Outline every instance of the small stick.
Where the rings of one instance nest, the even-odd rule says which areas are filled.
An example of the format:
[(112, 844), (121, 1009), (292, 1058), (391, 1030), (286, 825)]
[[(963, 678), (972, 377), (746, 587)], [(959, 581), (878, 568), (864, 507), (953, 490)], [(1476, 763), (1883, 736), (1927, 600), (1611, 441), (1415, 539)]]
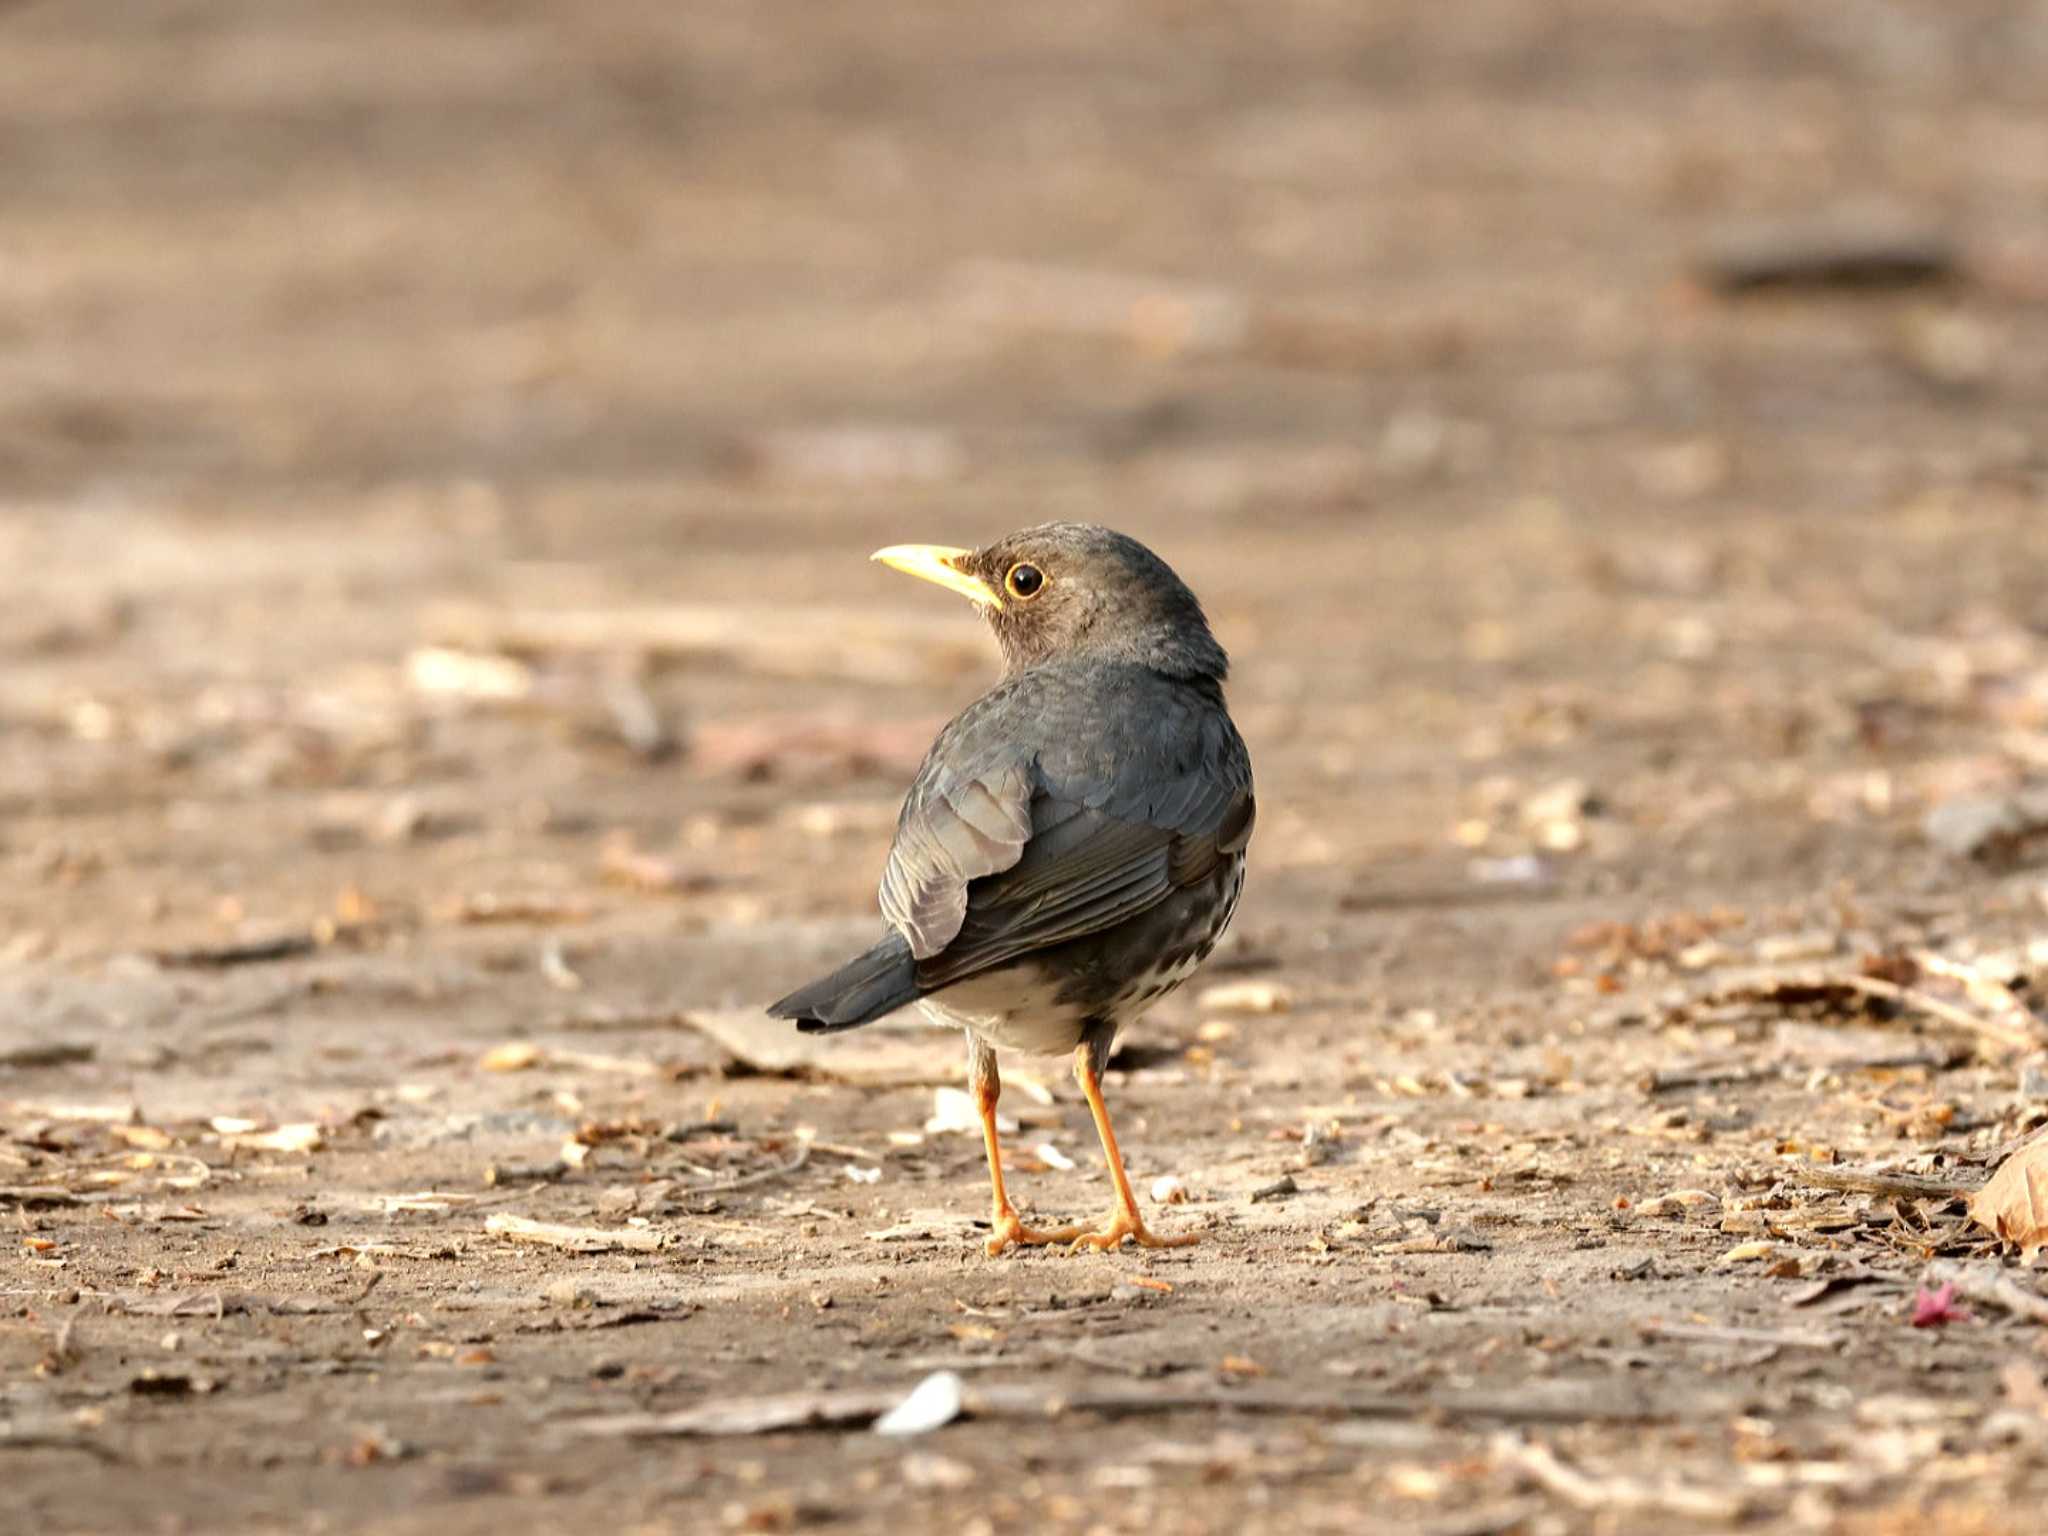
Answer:
[(1522, 1473), (1532, 1481), (1576, 1507), (1589, 1510), (1658, 1510), (1700, 1519), (1728, 1521), (1740, 1518), (1749, 1502), (1741, 1496), (1681, 1485), (1653, 1485), (1622, 1478), (1595, 1479), (1569, 1465), (1546, 1446), (1507, 1435), (1495, 1440), (1492, 1451), (1496, 1462)]
[(1899, 1198), (1953, 1198), (1971, 1193), (1971, 1188), (1957, 1181), (1874, 1169), (1812, 1165), (1798, 1167), (1787, 1175), (1790, 1180), (1823, 1188)]
[(2048, 1046), (2048, 1028), (2043, 1027), (2028, 1006), (2010, 987), (1973, 967), (1938, 954), (1922, 951), (1914, 954), (1912, 958), (1922, 971), (1958, 982), (1971, 1000), (2006, 1021), (2021, 1036), (2037, 1046)]
[(82, 1197), (71, 1191), (55, 1186), (0, 1186), (0, 1205), (15, 1205), (23, 1207), (49, 1207), (74, 1206), (86, 1203)]
[(28, 1450), (72, 1450), (82, 1452), (103, 1462), (116, 1463), (121, 1459), (111, 1448), (94, 1440), (81, 1436), (14, 1430), (0, 1427), (0, 1451), (13, 1449)]
[(300, 957), (339, 942), (359, 940), (371, 934), (376, 925), (362, 922), (342, 923), (323, 920), (308, 928), (245, 940), (153, 952), (151, 958), (162, 968), (217, 969)]
[(97, 1047), (89, 1043), (67, 1042), (43, 1042), (0, 1051), (0, 1068), (26, 1070), (87, 1062), (94, 1059)]
[(1783, 1068), (1776, 1064), (1711, 1063), (1654, 1070), (1640, 1081), (1641, 1090), (1652, 1095), (1688, 1088), (1737, 1084), (1779, 1076)]
[(157, 965), (167, 968), (220, 969), (237, 965), (260, 963), (292, 958), (311, 953), (318, 947), (318, 939), (310, 929), (245, 941), (154, 952), (152, 956)]
[[(1674, 1412), (1625, 1393), (1485, 1393), (1442, 1396), (1388, 1395), (1311, 1396), (1280, 1390), (1155, 1387), (1097, 1382), (1066, 1388), (1010, 1383), (970, 1383), (963, 1394), (963, 1414), (974, 1419), (1040, 1421), (1073, 1413), (1131, 1416), (1189, 1411), (1309, 1415), (1329, 1418), (1418, 1419), (1560, 1424), (1595, 1422), (1637, 1424), (1673, 1418)], [(577, 1435), (634, 1438), (741, 1436), (804, 1429), (860, 1427), (896, 1407), (908, 1389), (901, 1386), (726, 1399), (665, 1413), (631, 1413), (586, 1419), (568, 1426)], [(1687, 1408), (1719, 1411), (1695, 1399)]]
[(1772, 1330), (1650, 1321), (1640, 1325), (1639, 1332), (1647, 1339), (1664, 1339), (1680, 1342), (1718, 1343), (1832, 1351), (1840, 1348), (1844, 1341), (1842, 1335), (1798, 1330)]
[(508, 1213), (498, 1213), (489, 1217), (485, 1224), (486, 1231), (517, 1241), (554, 1247), (577, 1253), (597, 1253), (617, 1249), (641, 1252), (658, 1252), (664, 1244), (663, 1234), (651, 1230), (586, 1228), (539, 1222)]
[(811, 1143), (802, 1143), (794, 1157), (782, 1165), (746, 1174), (732, 1176), (709, 1183), (689, 1187), (684, 1193), (692, 1195), (707, 1193), (722, 1193), (767, 1183), (797, 1172), (807, 1164), (812, 1148)]
[(1920, 991), (1877, 977), (1845, 973), (1830, 979), (1835, 983), (1862, 994), (1894, 1002), (1961, 1029), (1989, 1038), (2012, 1050), (2037, 1049), (2048, 1043), (2048, 1038), (2037, 1032), (2018, 1029), (1981, 1016)]

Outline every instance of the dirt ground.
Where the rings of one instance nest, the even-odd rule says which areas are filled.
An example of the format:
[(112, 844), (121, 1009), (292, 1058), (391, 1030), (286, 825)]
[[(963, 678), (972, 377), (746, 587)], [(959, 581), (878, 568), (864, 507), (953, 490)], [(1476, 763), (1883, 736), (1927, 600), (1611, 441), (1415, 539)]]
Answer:
[[(2037, 1532), (2048, 1485), (2044, 1282), (1968, 1218), (1960, 1197), (2048, 1113), (2037, 975), (2048, 968), (2048, 899), (2023, 792), (2048, 766), (2048, 16), (2040, 0), (1020, 5), (72, 0), (0, 13), (0, 1472), (4, 1531), (1357, 1531)], [(908, 1025), (799, 1047), (757, 1008), (866, 941), (894, 807), (933, 729), (993, 675), (993, 649), (963, 606), (864, 563), (882, 542), (975, 542), (1051, 516), (1112, 522), (1154, 543), (1204, 596), (1227, 645), (1263, 811), (1238, 924), (1208, 974), (1131, 1034), (1108, 1088), (1134, 1176), (1193, 1250), (983, 1258), (981, 1149), (957, 1124), (958, 1042)], [(1701, 267), (1754, 220), (1823, 216), (1926, 233), (1946, 282), (1725, 293)], [(1108, 1188), (1086, 1113), (1057, 1060), (1009, 1064), (1013, 1190), (1042, 1216), (1093, 1218)], [(965, 1384), (964, 1416), (919, 1438), (873, 1434), (874, 1414), (941, 1371)]]

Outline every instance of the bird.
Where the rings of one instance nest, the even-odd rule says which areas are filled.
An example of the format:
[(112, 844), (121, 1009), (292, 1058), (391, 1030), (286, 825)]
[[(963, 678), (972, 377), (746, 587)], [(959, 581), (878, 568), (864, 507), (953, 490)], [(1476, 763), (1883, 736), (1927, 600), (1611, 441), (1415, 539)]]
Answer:
[[(1237, 906), (1257, 810), (1250, 756), (1224, 701), (1229, 662), (1194, 594), (1159, 556), (1130, 536), (1088, 523), (1054, 522), (1018, 531), (980, 548), (901, 544), (875, 551), (873, 561), (963, 595), (986, 615), (1003, 658), (1002, 677), (939, 732), (905, 797), (879, 886), (885, 936), (863, 954), (769, 1007), (807, 1034), (860, 1028), (915, 1001), (930, 1021), (965, 1031), (968, 1077), (983, 1136), (991, 1188), (991, 1258), (1012, 1248), (1064, 1243), (1073, 1251), (1190, 1246), (1195, 1235), (1157, 1236), (1140, 1214), (1102, 1095), (1101, 1079), (1120, 1031), (1189, 977), (1212, 952)], [(1114, 1207), (1100, 1227), (1031, 1228), (1007, 1195), (997, 1132), (998, 1050), (1073, 1055), (1074, 1074), (1091, 1112), (1114, 1191)]]

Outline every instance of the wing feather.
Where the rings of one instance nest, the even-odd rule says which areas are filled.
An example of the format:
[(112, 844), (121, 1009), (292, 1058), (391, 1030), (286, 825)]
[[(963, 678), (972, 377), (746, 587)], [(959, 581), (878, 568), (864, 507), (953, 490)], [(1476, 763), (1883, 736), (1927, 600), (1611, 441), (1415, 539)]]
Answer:
[(1130, 724), (1083, 730), (1061, 720), (1062, 695), (1027, 691), (1021, 678), (1006, 701), (1000, 688), (964, 713), (937, 741), (906, 800), (879, 892), (884, 916), (911, 946), (921, 992), (937, 990), (1030, 953), (1115, 927), (1213, 874), (1221, 861), (1246, 846), (1254, 813), (1248, 758), (1225, 714), (1179, 694), (1144, 700), (1121, 718), (1148, 718), (1154, 727), (1140, 736)]

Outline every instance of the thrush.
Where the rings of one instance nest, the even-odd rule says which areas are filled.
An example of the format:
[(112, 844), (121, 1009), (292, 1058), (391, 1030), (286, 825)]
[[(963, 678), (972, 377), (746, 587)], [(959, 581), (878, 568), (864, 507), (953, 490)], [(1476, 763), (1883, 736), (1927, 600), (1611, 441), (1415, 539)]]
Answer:
[[(1193, 593), (1158, 556), (1132, 538), (1097, 526), (1058, 522), (1020, 531), (979, 550), (909, 544), (878, 550), (872, 559), (965, 596), (985, 612), (1005, 660), (1002, 679), (949, 723), (935, 740), (906, 797), (879, 887), (887, 934), (870, 950), (770, 1008), (811, 1034), (858, 1028), (915, 1001), (932, 1020), (966, 1032), (970, 1086), (982, 1128), (992, 1189), (992, 1257), (1013, 1245), (1182, 1247), (1195, 1238), (1154, 1236), (1138, 1210), (1101, 1091), (1101, 1077), (1120, 1030), (1189, 977), (1212, 951), (1236, 907), (1256, 811), (1249, 755), (1224, 703), (1228, 661)], [(1025, 1226), (1006, 1193), (996, 1128), (999, 1050), (1072, 1054), (1114, 1187), (1115, 1207), (1100, 1228), (1044, 1230)]]

